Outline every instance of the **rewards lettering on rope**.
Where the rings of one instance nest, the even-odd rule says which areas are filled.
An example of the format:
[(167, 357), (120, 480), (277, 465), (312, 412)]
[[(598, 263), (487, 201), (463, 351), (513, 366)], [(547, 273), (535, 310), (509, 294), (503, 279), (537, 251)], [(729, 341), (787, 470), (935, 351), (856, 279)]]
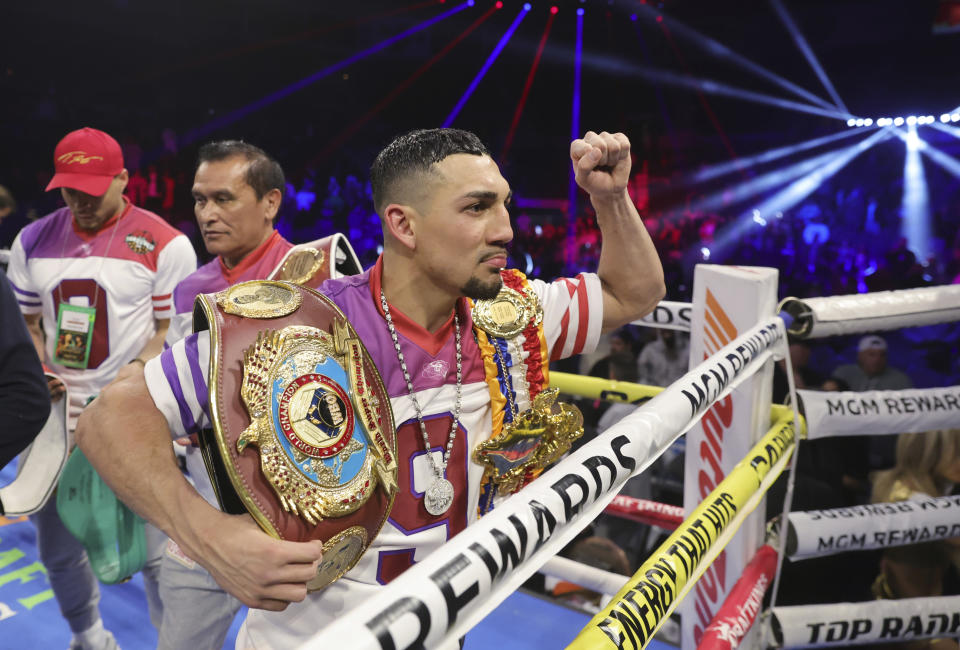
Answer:
[[(622, 450), (630, 441), (622, 435), (611, 439), (608, 449), (586, 458), (570, 472), (559, 477), (549, 485), (542, 500), (531, 499), (522, 512), (509, 515), (503, 525), (490, 528), (486, 537), (474, 542), (429, 575), (429, 583), (414, 596), (399, 597), (370, 615), (364, 624), (384, 650), (421, 647), (430, 636), (434, 625), (447, 631), (474, 601), (483, 597), (514, 568), (523, 564), (551, 538), (557, 528), (576, 519), (580, 511), (607, 493), (616, 481), (630, 475), (636, 466), (634, 459)], [(720, 503), (707, 519), (708, 525), (700, 535), (712, 534), (713, 522), (727, 521), (726, 503)], [(446, 611), (446, 621), (435, 621), (430, 611)], [(702, 553), (700, 544), (691, 552)]]

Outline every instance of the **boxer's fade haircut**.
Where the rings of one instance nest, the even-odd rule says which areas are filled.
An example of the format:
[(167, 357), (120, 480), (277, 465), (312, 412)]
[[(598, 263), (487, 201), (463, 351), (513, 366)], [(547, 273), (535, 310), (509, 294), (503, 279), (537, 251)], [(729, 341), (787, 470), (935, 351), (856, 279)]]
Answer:
[(371, 167), (370, 175), (373, 198), (377, 213), (382, 216), (384, 208), (393, 200), (399, 182), (414, 174), (425, 174), (431, 171), (431, 166), (454, 154), (467, 154), (479, 156), (490, 156), (488, 149), (475, 134), (465, 130), (449, 128), (436, 128), (415, 130), (397, 137), (378, 154)]
[(244, 157), (249, 163), (245, 173), (245, 181), (254, 191), (259, 202), (270, 191), (277, 189), (283, 194), (285, 190), (285, 177), (282, 168), (278, 162), (257, 146), (238, 140), (221, 140), (205, 144), (199, 148), (197, 166), (205, 162), (217, 162), (236, 156)]

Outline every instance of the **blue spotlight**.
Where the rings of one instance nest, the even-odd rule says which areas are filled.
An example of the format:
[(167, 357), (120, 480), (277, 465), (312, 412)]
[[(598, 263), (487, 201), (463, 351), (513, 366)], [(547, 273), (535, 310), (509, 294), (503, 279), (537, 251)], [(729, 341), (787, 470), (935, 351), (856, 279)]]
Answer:
[(849, 118), (846, 123), (848, 127), (852, 127), (855, 126), (857, 120), (853, 118)]
[(950, 117), (950, 122), (955, 122), (960, 121), (960, 113), (952, 113)]
[[(837, 157), (838, 152), (834, 150), (806, 159), (783, 168), (774, 170), (751, 179), (709, 194), (691, 204), (689, 209), (693, 211), (710, 211), (732, 206), (812, 172), (821, 168)], [(844, 133), (863, 133), (858, 131)]]
[(771, 0), (771, 3), (793, 38), (796, 44), (801, 51), (827, 91), (833, 100), (836, 107), (845, 113), (849, 112), (837, 93), (835, 89), (806, 40), (782, 4), (780, 0)]
[(906, 118), (906, 124), (909, 125), (915, 125), (917, 122), (917, 117), (911, 115)]
[(872, 118), (866, 118), (864, 121), (864, 126), (870, 126), (874, 123), (873, 122)]
[(584, 9), (582, 8), (578, 8), (576, 12), (576, 15), (579, 16), (583, 16), (584, 14)]
[(904, 123), (904, 119), (905, 118), (897, 116), (899, 117), (894, 118), (893, 123), (894, 126), (902, 126)]
[(950, 115), (949, 113), (948, 113), (941, 114), (940, 119), (941, 123), (946, 123), (950, 121)]
[(531, 4), (529, 3), (525, 3), (523, 6), (524, 11), (530, 11), (531, 9)]
[(790, 209), (808, 196), (855, 158), (882, 140), (891, 137), (888, 129), (882, 129), (853, 145), (829, 154), (830, 158), (825, 164), (819, 164), (809, 173), (795, 181), (741, 215), (715, 234), (714, 249), (723, 248), (738, 240), (750, 223), (755, 212), (762, 214), (769, 214)]
[(703, 182), (739, 170), (760, 165), (797, 153), (818, 147), (827, 143), (857, 135), (861, 131), (855, 130), (843, 130), (834, 134), (782, 147), (751, 156), (710, 166), (690, 175), (683, 180), (680, 184), (687, 184)]
[(920, 156), (920, 145), (911, 146), (911, 142), (920, 142), (915, 126), (908, 127), (906, 152), (904, 168), (904, 180), (902, 200), (902, 212), (901, 233), (906, 239), (908, 246), (917, 256), (918, 260), (926, 261), (933, 252), (932, 247), (931, 215), (928, 189), (924, 171)]

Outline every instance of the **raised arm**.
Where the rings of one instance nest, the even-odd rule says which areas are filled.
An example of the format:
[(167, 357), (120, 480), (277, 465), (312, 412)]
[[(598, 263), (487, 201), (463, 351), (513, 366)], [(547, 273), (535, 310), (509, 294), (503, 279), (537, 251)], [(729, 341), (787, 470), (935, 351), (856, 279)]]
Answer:
[(277, 540), (263, 533), (249, 515), (228, 515), (210, 506), (184, 478), (175, 461), (167, 422), (150, 395), (139, 363), (123, 367), (117, 378), (82, 413), (76, 431), (77, 443), (103, 479), (128, 506), (162, 530), (178, 544), (185, 553), (205, 567), (222, 587), (250, 607), (279, 611), (292, 602), (302, 601), (306, 595), (306, 582), (314, 577), (322, 548), (320, 541), (301, 543)]
[(629, 141), (624, 134), (588, 131), (583, 138), (572, 141), (570, 152), (577, 182), (590, 196), (602, 235), (602, 246), (597, 272), (603, 286), (603, 332), (610, 331), (650, 313), (665, 294), (663, 271), (656, 249), (627, 191), (631, 166)]

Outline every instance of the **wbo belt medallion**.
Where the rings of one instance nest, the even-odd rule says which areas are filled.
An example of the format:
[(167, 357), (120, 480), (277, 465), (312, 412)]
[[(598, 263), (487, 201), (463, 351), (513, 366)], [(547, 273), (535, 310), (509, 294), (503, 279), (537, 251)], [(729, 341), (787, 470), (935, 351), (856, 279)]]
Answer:
[[(334, 326), (333, 334), (309, 326), (292, 326), (279, 331), (264, 330), (245, 354), (241, 395), (252, 420), (236, 442), (237, 451), (242, 453), (250, 443), (259, 448), (261, 468), (286, 510), (314, 524), (326, 517), (337, 517), (354, 512), (367, 501), (379, 482), (391, 493), (396, 490), (396, 462), (383, 440), (380, 428), (382, 404), (380, 399), (372, 395), (361, 373), (350, 372), (361, 351), (356, 345), (352, 346), (346, 328)], [(357, 409), (347, 392), (357, 396)]]
[[(315, 576), (307, 585), (309, 590), (322, 589), (353, 568), (386, 521), (398, 489), (395, 431), (390, 403), (380, 377), (355, 331), (334, 304), (314, 290), (284, 282), (256, 281), (239, 284), (219, 294), (200, 298), (199, 326), (211, 329), (210, 413), (213, 431), (200, 436), (205, 460), (222, 506), (229, 510), (231, 501), (240, 503), (266, 532), (279, 538), (297, 541), (321, 539), (324, 555)], [(278, 305), (297, 306), (282, 316), (266, 315)]]

